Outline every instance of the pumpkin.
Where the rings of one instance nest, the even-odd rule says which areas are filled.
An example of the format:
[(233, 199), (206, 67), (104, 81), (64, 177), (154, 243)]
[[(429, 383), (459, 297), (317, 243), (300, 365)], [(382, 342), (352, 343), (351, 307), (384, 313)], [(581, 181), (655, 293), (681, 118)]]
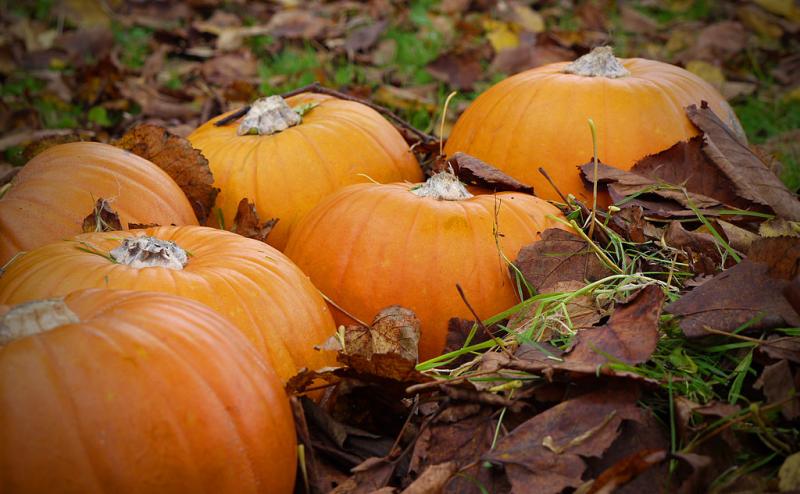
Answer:
[(12, 493), (74, 492), (89, 493), (116, 492), (168, 493), (183, 492), (253, 493), (291, 493), (295, 474), (295, 439), (292, 414), (280, 381), (268, 364), (224, 318), (203, 305), (185, 298), (160, 293), (94, 289), (74, 292), (63, 298), (29, 303), (12, 308), (0, 322), (0, 491)]
[(451, 317), (474, 318), (458, 294), (456, 284), (462, 287), (466, 297), (481, 318), (487, 318), (519, 302), (514, 280), (508, 271), (508, 260), (516, 258), (520, 248), (539, 239), (541, 231), (560, 224), (553, 218), (561, 216), (558, 209), (541, 199), (520, 193), (472, 196), (452, 174), (440, 173), (423, 184), (359, 184), (347, 187), (325, 199), (300, 222), (289, 240), (286, 253), (333, 302), (336, 323), (347, 324), (351, 320), (335, 306), (364, 322), (371, 322), (378, 311), (389, 305), (398, 304), (413, 310), (421, 322), (420, 358), (427, 359), (439, 354), (444, 347), (448, 321)]
[(87, 233), (35, 249), (13, 261), (0, 279), (0, 303), (13, 304), (66, 294), (81, 288), (110, 288), (159, 291), (179, 295), (202, 302), (229, 318), (272, 363), (281, 377), (286, 380), (303, 367), (314, 369), (332, 364), (334, 355), (315, 351), (313, 346), (324, 342), (335, 330), (331, 314), (320, 294), (305, 275), (284, 255), (264, 243), (221, 230), (196, 226), (180, 227), (161, 227), (135, 231)]
[[(246, 198), (254, 203), (259, 217), (280, 219), (266, 241), (282, 251), (296, 222), (325, 196), (346, 185), (373, 180), (383, 183), (397, 181), (419, 181), (422, 177), (421, 170), (413, 154), (399, 132), (375, 111), (359, 103), (317, 94), (302, 94), (283, 100), (279, 95), (257, 101), (239, 124), (215, 125), (219, 120), (227, 118), (229, 113), (207, 122), (187, 137), (193, 146), (200, 149), (209, 162), (217, 188), (221, 190), (216, 201), (227, 225), (231, 225), (241, 199)], [(305, 112), (301, 118), (291, 107)]]
[(4, 264), (20, 251), (25, 251), (81, 233), (84, 218), (92, 212), (98, 198), (107, 199), (119, 216), (124, 228), (130, 223), (170, 225), (197, 225), (197, 220), (189, 202), (177, 184), (158, 166), (134, 154), (107, 144), (91, 142), (74, 142), (53, 146), (40, 153), (26, 164), (13, 180), (10, 187), (0, 199), (0, 265)]
[(523, 72), (501, 81), (479, 96), (458, 119), (449, 137), (445, 150), (448, 155), (461, 151), (486, 161), (523, 182), (533, 185), (538, 196), (558, 201), (559, 196), (537, 168), (543, 167), (563, 194), (571, 193), (585, 202), (591, 202), (592, 192), (584, 185), (577, 168), (593, 159), (593, 144), (587, 120), (592, 118), (597, 128), (598, 159), (606, 164), (628, 171), (639, 159), (666, 149), (699, 133), (685, 115), (685, 107), (705, 100), (718, 115), (743, 137), (743, 131), (731, 107), (713, 87), (690, 72), (665, 63), (642, 59), (616, 59), (609, 47), (601, 47), (571, 63), (554, 63)]

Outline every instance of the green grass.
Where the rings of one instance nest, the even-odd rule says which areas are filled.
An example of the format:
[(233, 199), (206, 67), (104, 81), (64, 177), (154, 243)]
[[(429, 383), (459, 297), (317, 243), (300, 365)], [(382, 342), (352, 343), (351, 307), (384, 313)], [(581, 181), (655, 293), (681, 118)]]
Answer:
[(139, 26), (128, 28), (115, 23), (112, 29), (115, 43), (123, 48), (121, 56), (121, 62), (126, 66), (133, 69), (139, 69), (143, 67), (147, 57), (151, 52), (150, 44), (153, 32), (151, 29)]

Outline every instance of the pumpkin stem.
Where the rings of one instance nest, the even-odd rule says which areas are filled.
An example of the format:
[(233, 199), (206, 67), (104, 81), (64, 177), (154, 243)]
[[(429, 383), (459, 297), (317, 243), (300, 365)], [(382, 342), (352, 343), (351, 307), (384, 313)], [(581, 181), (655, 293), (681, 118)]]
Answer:
[(15, 340), (45, 332), (63, 325), (80, 323), (80, 319), (66, 304), (62, 297), (53, 299), (39, 300), (25, 303), (15, 306), (0, 319), (0, 347)]
[(412, 193), (420, 197), (431, 197), (438, 200), (458, 201), (474, 197), (459, 180), (455, 174), (448, 172), (441, 172), (430, 177), (425, 183), (410, 189)]
[(127, 265), (134, 268), (159, 267), (178, 270), (182, 270), (188, 262), (187, 253), (175, 243), (148, 236), (125, 238), (120, 246), (110, 252), (110, 256), (118, 263)]
[(237, 130), (237, 135), (270, 135), (285, 130), (290, 127), (300, 124), (302, 120), (301, 115), (290, 107), (282, 97), (278, 95), (258, 99), (254, 102), (249, 110), (245, 115)]
[(631, 74), (614, 55), (611, 47), (607, 46), (595, 47), (591, 52), (575, 60), (564, 68), (562, 72), (588, 77), (596, 77), (619, 78), (628, 76)]

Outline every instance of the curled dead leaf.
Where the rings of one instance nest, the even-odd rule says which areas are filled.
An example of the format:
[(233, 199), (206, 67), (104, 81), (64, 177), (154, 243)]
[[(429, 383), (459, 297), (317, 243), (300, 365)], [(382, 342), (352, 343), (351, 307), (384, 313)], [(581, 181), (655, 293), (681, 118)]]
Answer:
[(213, 177), (207, 161), (200, 151), (193, 148), (187, 139), (175, 135), (163, 128), (154, 125), (145, 124), (134, 127), (113, 144), (118, 147), (134, 153), (154, 163), (164, 170), (183, 190), (192, 206), (200, 224), (204, 224), (211, 211), (219, 190), (213, 187)]
[(103, 198), (98, 198), (95, 204), (93, 211), (86, 216), (82, 223), (82, 229), (83, 233), (98, 232), (119, 231), (123, 229), (117, 212), (113, 210), (108, 201)]

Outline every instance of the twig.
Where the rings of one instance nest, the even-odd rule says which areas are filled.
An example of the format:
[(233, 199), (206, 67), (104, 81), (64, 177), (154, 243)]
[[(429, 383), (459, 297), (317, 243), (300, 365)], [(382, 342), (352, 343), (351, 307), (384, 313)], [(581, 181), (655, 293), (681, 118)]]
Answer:
[(493, 335), (486, 326), (468, 301), (460, 284), (456, 284), (456, 288), (460, 296), (470, 312), (472, 313), (476, 320), (476, 324), (481, 328), (488, 337), (494, 341), (509, 358), (513, 358), (513, 355), (507, 350), (503, 341)]
[(498, 374), (501, 369), (493, 370), (476, 372), (471, 374), (467, 374), (449, 379), (438, 379), (431, 381), (412, 385), (406, 388), (405, 393), (410, 395), (419, 393), (432, 388), (437, 388), (442, 384), (456, 384), (473, 378), (487, 375)]
[(282, 97), (286, 98), (306, 92), (328, 95), (344, 100), (351, 101), (363, 104), (382, 114), (394, 122), (398, 126), (417, 137), (417, 139), (426, 144), (436, 142), (436, 138), (417, 129), (397, 115), (384, 107), (367, 100), (360, 98), (329, 88), (322, 86), (318, 81), (308, 85), (283, 94)]
[(225, 126), (233, 122), (242, 117), (248, 113), (251, 107), (252, 106), (248, 105), (236, 111), (221, 119), (214, 123), (214, 126), (220, 127), (221, 126)]
[(526, 404), (503, 397), (495, 394), (451, 387), (444, 384), (440, 384), (440, 390), (447, 396), (452, 399), (459, 401), (465, 401), (509, 408), (516, 413)]
[(364, 322), (346, 310), (336, 303), (330, 298), (325, 294), (319, 290), (318, 291), (325, 301), (337, 309), (344, 314), (349, 317), (362, 326), (369, 328), (371, 325)]
[[(753, 410), (729, 421), (719, 427), (699, 436), (679, 452), (682, 453), (691, 453), (701, 444), (716, 436), (736, 424), (744, 421), (753, 416)], [(798, 398), (795, 396), (791, 396), (782, 400), (765, 406), (760, 408), (759, 411), (763, 412), (782, 407), (784, 405)]]
[(569, 204), (568, 200), (556, 185), (552, 179), (549, 175), (544, 169), (543, 167), (539, 167), (538, 170), (546, 179), (552, 187), (561, 198), (565, 204)]

